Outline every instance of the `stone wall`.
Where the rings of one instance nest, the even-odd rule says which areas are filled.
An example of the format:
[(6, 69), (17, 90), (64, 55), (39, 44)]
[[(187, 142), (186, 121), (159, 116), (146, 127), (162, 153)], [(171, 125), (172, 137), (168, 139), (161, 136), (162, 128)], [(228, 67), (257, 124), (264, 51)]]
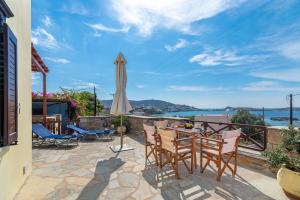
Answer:
[(167, 120), (168, 120), (170, 124), (174, 123), (175, 121), (179, 121), (186, 120), (186, 118), (182, 118), (168, 117), (157, 117), (141, 116), (129, 115), (129, 122), (131, 127), (130, 128), (130, 133), (141, 134), (139, 133), (143, 134), (143, 124), (150, 124), (152, 125), (154, 121)]
[(111, 127), (111, 124), (112, 120), (116, 117), (110, 116), (88, 116), (86, 117), (80, 117), (78, 120), (78, 125), (81, 127), (86, 128), (91, 130), (95, 130), (104, 129), (106, 127)]
[(273, 126), (275, 127), (268, 127), (267, 139), (268, 143), (267, 145), (267, 149), (272, 149), (277, 147), (281, 142), (282, 138), (280, 132), (281, 129), (284, 128), (288, 128), (286, 127), (281, 127), (277, 126), (279, 127)]
[[(151, 124), (155, 121), (164, 120), (169, 120), (169, 123), (174, 123), (174, 121), (185, 120), (185, 118), (162, 117), (156, 117), (142, 116), (128, 115), (127, 114), (130, 125), (130, 133), (137, 133), (135, 134), (143, 133), (143, 123)], [(106, 116), (102, 115), (104, 116), (95, 116), (79, 117), (78, 122), (80, 127), (87, 128), (91, 130), (103, 129), (105, 123), (107, 127), (111, 127), (112, 124), (112, 120), (116, 118), (116, 117), (108, 115)]]

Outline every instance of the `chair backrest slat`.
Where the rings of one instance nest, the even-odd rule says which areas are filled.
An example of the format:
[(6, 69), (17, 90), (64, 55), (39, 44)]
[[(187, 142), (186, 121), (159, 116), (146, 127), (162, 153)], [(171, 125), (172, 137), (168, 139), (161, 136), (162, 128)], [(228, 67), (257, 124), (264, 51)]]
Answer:
[(222, 153), (225, 153), (235, 151), (237, 139), (240, 137), (241, 133), (241, 129), (236, 129), (238, 130), (224, 131), (223, 131), (222, 135), (222, 139), (224, 139), (224, 143), (222, 149)]
[(159, 129), (165, 129), (166, 128), (168, 124), (168, 120), (164, 120), (162, 121), (156, 121), (154, 122), (154, 126), (158, 127), (156, 128)]
[(168, 130), (158, 129), (158, 134), (160, 135), (161, 141), (161, 147), (166, 150), (173, 152), (174, 150), (174, 142), (173, 142), (176, 138), (176, 132), (173, 130)]
[(154, 137), (155, 131), (155, 127), (153, 126), (148, 125), (144, 124), (143, 123), (143, 127), (146, 134), (145, 133), (146, 141), (152, 144), (155, 144), (155, 135)]

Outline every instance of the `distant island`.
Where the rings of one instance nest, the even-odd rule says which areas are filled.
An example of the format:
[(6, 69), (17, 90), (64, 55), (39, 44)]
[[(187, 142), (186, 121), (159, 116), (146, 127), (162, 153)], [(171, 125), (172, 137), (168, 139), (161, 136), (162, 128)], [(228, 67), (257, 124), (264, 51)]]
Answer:
[[(288, 117), (271, 117), (270, 119), (273, 121), (288, 121), (291, 119)], [(292, 117), (293, 121), (299, 121), (299, 119), (294, 117), (293, 119)]]
[[(242, 107), (232, 107), (228, 106), (224, 108), (207, 108), (209, 109), (197, 108), (192, 106), (181, 104), (176, 104), (169, 102), (161, 100), (156, 100), (153, 99), (149, 100), (129, 100), (130, 103), (133, 108), (133, 113), (136, 113), (144, 115), (163, 114), (167, 112), (174, 112), (195, 111), (235, 111), (239, 109), (242, 109), (250, 111), (262, 111), (262, 108)], [(112, 100), (102, 100), (101, 103), (103, 104), (106, 111), (109, 111), (110, 108), (112, 103)], [(265, 111), (287, 111), (290, 109), (288, 108), (265, 108)], [(300, 107), (296, 107), (295, 106), (294, 111), (300, 111)]]
[[(136, 113), (142, 113), (146, 115), (158, 114), (162, 114), (166, 112), (171, 112), (190, 111), (197, 111), (201, 109), (186, 105), (176, 104), (160, 100), (143, 100), (137, 101), (133, 100), (129, 100), (130, 103), (133, 108), (133, 112)], [(105, 109), (110, 109), (110, 108), (112, 104), (112, 100), (102, 100), (101, 102), (104, 106)]]

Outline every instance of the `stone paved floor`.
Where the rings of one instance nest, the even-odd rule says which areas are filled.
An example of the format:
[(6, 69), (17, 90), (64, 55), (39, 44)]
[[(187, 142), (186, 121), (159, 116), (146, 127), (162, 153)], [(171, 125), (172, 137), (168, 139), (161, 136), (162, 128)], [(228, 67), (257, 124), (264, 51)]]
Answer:
[(145, 167), (143, 138), (135, 136), (126, 137), (125, 142), (135, 148), (135, 150), (115, 154), (109, 148), (110, 145), (119, 143), (119, 138), (115, 138), (113, 142), (89, 141), (81, 142), (77, 148), (66, 149), (62, 148), (58, 149), (54, 147), (33, 150), (33, 170), (31, 175), (14, 199), (19, 200), (34, 200), (41, 199), (70, 200), (74, 199), (83, 200), (94, 200), (98, 199), (109, 200), (130, 199), (134, 200), (147, 199), (151, 200), (168, 199), (174, 200), (179, 199), (260, 199), (286, 199), (274, 177), (241, 167), (239, 167), (237, 175), (234, 180), (229, 174), (224, 174), (220, 182), (215, 181), (215, 173), (212, 169), (208, 169), (201, 175), (198, 170), (193, 174), (188, 174), (182, 165), (180, 170), (181, 178), (180, 180), (175, 179), (174, 174), (170, 168), (166, 168), (161, 171), (155, 166), (150, 164)]

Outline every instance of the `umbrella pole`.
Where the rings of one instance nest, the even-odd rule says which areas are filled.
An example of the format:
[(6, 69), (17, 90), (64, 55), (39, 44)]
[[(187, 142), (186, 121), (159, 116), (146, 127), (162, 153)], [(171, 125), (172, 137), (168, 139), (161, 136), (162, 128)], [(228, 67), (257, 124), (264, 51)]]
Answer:
[(120, 121), (121, 129), (121, 150), (123, 146), (123, 118), (121, 114), (121, 123)]

